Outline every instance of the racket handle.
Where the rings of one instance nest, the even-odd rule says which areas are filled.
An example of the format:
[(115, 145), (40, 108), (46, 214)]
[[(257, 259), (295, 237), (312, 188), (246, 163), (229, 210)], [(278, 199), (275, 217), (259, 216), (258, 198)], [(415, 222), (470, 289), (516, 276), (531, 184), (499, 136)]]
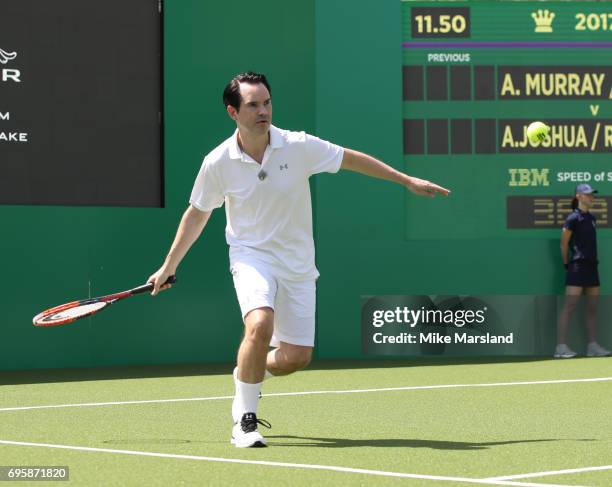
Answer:
[[(135, 288), (130, 291), (130, 294), (138, 294), (150, 291), (154, 288), (154, 283), (150, 282), (146, 284)], [(176, 276), (172, 274), (167, 280), (164, 285), (167, 284), (174, 284), (177, 280)]]

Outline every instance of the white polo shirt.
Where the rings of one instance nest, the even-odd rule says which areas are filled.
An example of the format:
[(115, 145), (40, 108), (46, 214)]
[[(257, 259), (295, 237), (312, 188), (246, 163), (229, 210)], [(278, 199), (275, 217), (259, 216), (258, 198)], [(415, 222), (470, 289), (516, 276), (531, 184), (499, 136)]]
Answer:
[(230, 249), (230, 266), (241, 259), (255, 258), (270, 265), (279, 277), (291, 280), (304, 280), (315, 279), (319, 274), (316, 268), (312, 224), (312, 213), (309, 177), (320, 172), (336, 173), (340, 168), (344, 151), (341, 147), (305, 133), (289, 131), (270, 126), (270, 141), (260, 165), (240, 149), (237, 142), (237, 131), (205, 157), (194, 185), (189, 203), (199, 210), (210, 211), (221, 206), (224, 202), (227, 220), (226, 239)]

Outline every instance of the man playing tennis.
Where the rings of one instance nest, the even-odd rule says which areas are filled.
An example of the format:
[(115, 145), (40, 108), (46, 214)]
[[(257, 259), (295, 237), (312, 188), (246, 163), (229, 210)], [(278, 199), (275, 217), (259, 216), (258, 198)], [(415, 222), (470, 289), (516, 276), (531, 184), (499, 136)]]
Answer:
[(427, 181), (406, 175), (365, 154), (338, 146), (302, 132), (286, 131), (273, 126), (271, 90), (265, 75), (249, 72), (235, 76), (224, 89), (223, 99), (228, 114), (237, 124), (235, 133), (205, 157), (191, 193), (190, 204), (182, 218), (174, 241), (162, 267), (147, 280), (154, 283), (153, 296), (171, 285), (160, 285), (176, 272), (179, 264), (203, 230), (213, 210), (225, 204), (227, 222), (226, 237), (229, 248), (230, 266), (245, 328), (234, 371), (235, 395), (232, 407), (233, 425), (231, 442), (238, 447), (263, 447), (267, 443), (257, 429), (258, 424), (271, 426), (256, 416), (262, 382), (266, 377), (287, 375), (309, 365), (314, 344), (316, 280), (319, 274), (315, 262), (309, 177), (320, 172), (334, 173), (344, 169), (395, 182), (422, 196), (448, 195), (449, 190)]

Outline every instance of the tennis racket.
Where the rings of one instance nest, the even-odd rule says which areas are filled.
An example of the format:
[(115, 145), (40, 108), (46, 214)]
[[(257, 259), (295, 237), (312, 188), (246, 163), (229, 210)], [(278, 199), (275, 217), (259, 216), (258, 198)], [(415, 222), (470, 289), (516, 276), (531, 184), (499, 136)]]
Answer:
[[(94, 314), (117, 301), (137, 294), (141, 294), (152, 290), (154, 286), (153, 282), (128, 290), (105, 296), (70, 302), (44, 311), (33, 318), (33, 325), (41, 327), (63, 325)], [(176, 276), (170, 276), (165, 284), (172, 284), (176, 282)]]

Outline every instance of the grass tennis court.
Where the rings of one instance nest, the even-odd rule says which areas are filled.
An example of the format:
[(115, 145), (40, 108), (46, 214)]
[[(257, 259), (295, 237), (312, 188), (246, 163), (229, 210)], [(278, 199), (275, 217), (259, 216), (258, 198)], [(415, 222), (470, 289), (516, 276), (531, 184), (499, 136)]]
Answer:
[[(309, 370), (284, 378), (273, 378), (265, 383), (258, 416), (272, 422), (272, 430), (261, 429), (271, 447), (263, 449), (237, 449), (229, 444), (230, 426), (229, 407), (233, 390), (230, 365), (175, 366), (4, 373), (0, 407), (0, 452), (1, 465), (69, 465), (71, 485), (231, 485), (243, 482), (248, 485), (466, 485), (473, 482), (488, 485), (578, 485), (601, 486), (612, 485), (612, 358), (560, 360), (420, 360), (416, 362), (316, 362)], [(577, 472), (547, 473), (572, 469)], [(245, 463), (228, 463), (233, 458)]]

